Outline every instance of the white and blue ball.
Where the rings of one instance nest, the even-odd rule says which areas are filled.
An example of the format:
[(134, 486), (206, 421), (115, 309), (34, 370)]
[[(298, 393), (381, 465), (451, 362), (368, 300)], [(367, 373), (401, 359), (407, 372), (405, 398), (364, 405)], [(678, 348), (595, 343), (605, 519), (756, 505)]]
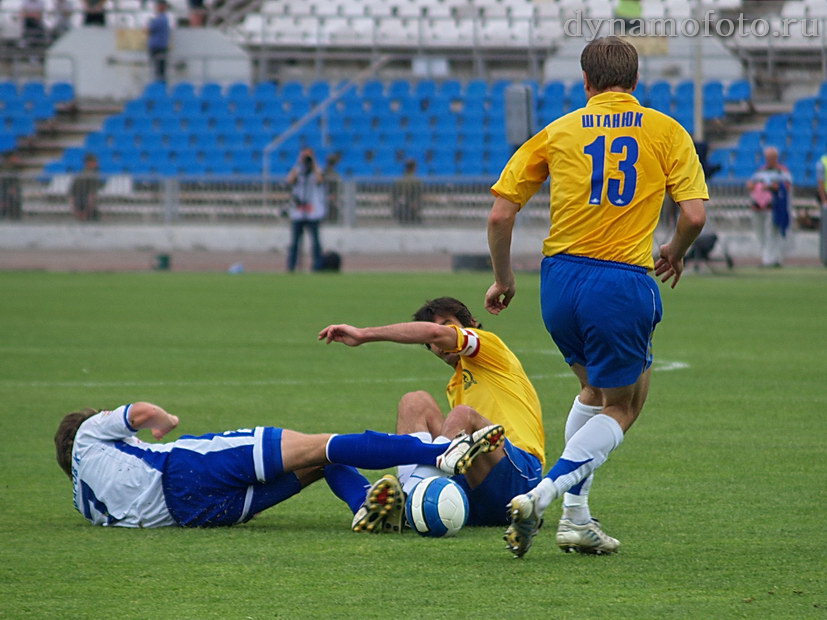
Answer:
[(408, 496), (405, 509), (407, 521), (414, 530), (422, 536), (435, 537), (454, 536), (466, 523), (469, 511), (468, 500), (464, 491), (456, 482), (446, 477), (429, 477), (421, 481)]

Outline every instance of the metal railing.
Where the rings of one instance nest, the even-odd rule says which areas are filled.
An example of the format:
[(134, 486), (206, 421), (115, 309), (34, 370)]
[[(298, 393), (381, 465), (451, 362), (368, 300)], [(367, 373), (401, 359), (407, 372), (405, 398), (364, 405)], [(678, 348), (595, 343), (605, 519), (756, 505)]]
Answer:
[[(290, 206), (290, 189), (282, 179), (263, 184), (261, 177), (169, 178), (134, 178), (127, 175), (114, 175), (105, 180), (97, 191), (95, 201), (100, 221), (177, 222), (221, 222), (225, 221), (287, 223), (286, 214)], [(403, 203), (394, 188), (397, 179), (352, 178), (336, 180), (330, 187), (327, 222), (347, 227), (384, 226), (483, 228), (493, 201), (489, 190), (493, 179), (451, 178), (423, 178), (415, 202)], [(72, 175), (57, 175), (50, 178), (8, 172), (0, 174), (0, 208), (5, 222), (19, 219), (30, 222), (55, 219), (72, 221)], [(709, 217), (720, 230), (748, 230), (751, 226), (749, 198), (743, 182), (718, 182), (710, 185)], [(547, 228), (549, 218), (548, 185), (540, 189), (522, 210), (519, 219), (521, 226)], [(794, 193), (793, 209), (798, 220), (817, 219), (819, 211), (814, 188), (797, 188)]]

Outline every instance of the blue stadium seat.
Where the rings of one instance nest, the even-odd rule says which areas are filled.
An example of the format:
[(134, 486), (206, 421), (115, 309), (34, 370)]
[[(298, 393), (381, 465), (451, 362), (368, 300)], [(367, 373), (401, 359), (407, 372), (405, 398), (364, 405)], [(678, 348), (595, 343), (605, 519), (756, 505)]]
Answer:
[(817, 97), (811, 97), (798, 100), (794, 103), (791, 116), (794, 122), (798, 118), (812, 119), (816, 117), (817, 101)]
[(435, 81), (431, 80), (420, 80), (416, 85), (414, 91), (414, 95), (421, 98), (428, 97), (434, 97), (437, 93), (437, 86)]
[(42, 99), (34, 102), (30, 110), (30, 114), (34, 120), (39, 121), (45, 120), (51, 118), (55, 115), (55, 110), (54, 105), (49, 99)]
[(750, 101), (752, 93), (749, 81), (745, 80), (736, 80), (731, 83), (727, 89), (725, 98), (726, 102), (735, 103), (735, 102)]
[(147, 104), (147, 100), (143, 99), (128, 101), (124, 107), (123, 113), (128, 117), (144, 116), (149, 110)]
[(228, 99), (243, 99), (250, 98), (250, 91), (249, 86), (245, 83), (237, 82), (230, 85), (227, 90), (226, 97)]
[(207, 117), (217, 119), (217, 118), (228, 117), (230, 114), (226, 101), (222, 99), (217, 99), (215, 100), (205, 100), (202, 107), (203, 115)]
[(790, 130), (794, 143), (803, 139), (806, 137), (809, 143), (809, 137), (812, 135), (814, 127), (812, 116), (793, 116), (790, 123)]
[(313, 83), (308, 87), (307, 96), (309, 100), (315, 103), (323, 101), (330, 96), (330, 85), (324, 81), (318, 81)]
[(256, 100), (272, 100), (277, 98), (277, 87), (275, 83), (271, 82), (260, 82), (253, 88), (252, 98)]
[(177, 113), (180, 117), (180, 121), (184, 123), (192, 118), (201, 117), (203, 113), (202, 106), (202, 101), (199, 99), (192, 99), (190, 100), (179, 100), (177, 103)]
[(472, 80), (466, 85), (465, 96), (468, 99), (482, 99), (486, 97), (488, 93), (488, 83), (483, 80)]
[(66, 82), (58, 82), (52, 85), (49, 96), (53, 103), (66, 103), (74, 100), (75, 96), (73, 85)]
[(35, 122), (32, 117), (13, 117), (10, 125), (8, 128), (8, 132), (18, 137), (34, 134), (36, 130)]
[(752, 162), (739, 160), (734, 163), (731, 169), (731, 176), (742, 181), (748, 179), (753, 175), (757, 168), (756, 164)]
[(712, 80), (705, 83), (703, 87), (703, 95), (705, 100), (710, 99), (724, 99), (724, 88), (722, 83), (716, 80)]
[(188, 82), (182, 82), (175, 85), (170, 94), (172, 99), (191, 99), (196, 97), (194, 85)]
[(156, 81), (148, 84), (144, 89), (142, 97), (152, 99), (161, 97), (165, 97), (167, 94), (167, 88), (166, 84), (162, 82)]
[(220, 85), (212, 82), (209, 82), (202, 85), (199, 96), (203, 100), (212, 100), (223, 99), (222, 89)]
[(107, 118), (104, 120), (102, 128), (105, 133), (112, 133), (122, 131), (124, 131), (126, 126), (124, 115), (116, 115)]
[(567, 103), (569, 111), (581, 108), (586, 105), (586, 95), (582, 83), (573, 83), (569, 88), (567, 94)]
[(0, 152), (5, 152), (10, 151), (15, 149), (17, 144), (17, 137), (9, 133), (4, 132), (0, 132)]
[(48, 99), (45, 88), (42, 82), (26, 82), (20, 91), (20, 98), (26, 101), (34, 101), (43, 100)]
[(460, 82), (456, 80), (446, 80), (440, 84), (438, 91), (439, 95), (449, 100), (461, 98), (462, 92), (462, 86)]
[(407, 98), (410, 94), (410, 85), (408, 81), (402, 80), (395, 80), (389, 86), (387, 96), (392, 99), (397, 98)]
[(682, 81), (674, 88), (673, 99), (676, 104), (683, 101), (689, 101), (690, 103), (694, 101), (694, 83), (690, 81)]
[(92, 132), (87, 134), (84, 140), (84, 145), (87, 150), (94, 151), (108, 146), (108, 135), (102, 132)]
[(705, 99), (703, 103), (703, 118), (707, 120), (714, 119), (722, 119), (725, 115), (725, 110), (723, 98), (713, 98), (711, 99)]
[(0, 100), (5, 101), (12, 99), (18, 98), (18, 92), (16, 84), (9, 81), (5, 81), (0, 83)]
[(562, 108), (565, 98), (565, 85), (559, 81), (551, 81), (544, 86), (540, 94), (541, 101), (555, 104), (559, 103)]
[(180, 129), (185, 129), (190, 132), (200, 134), (210, 132), (210, 125), (208, 117), (198, 116), (196, 117), (182, 118)]
[(762, 148), (762, 133), (759, 131), (749, 131), (741, 134), (738, 144), (740, 149), (745, 149), (747, 148), (755, 150)]
[(369, 80), (364, 83), (361, 90), (361, 96), (364, 98), (375, 98), (384, 96), (384, 86), (382, 82), (375, 80)]
[(297, 100), (305, 100), (304, 87), (300, 82), (292, 81), (283, 83), (279, 90), (279, 98), (290, 101)]
[(790, 118), (788, 114), (776, 114), (769, 117), (766, 122), (764, 130), (768, 134), (776, 134), (782, 132), (786, 132), (788, 128)]
[(666, 82), (660, 81), (651, 84), (648, 90), (648, 106), (660, 111), (668, 114), (671, 112), (672, 102), (671, 86)]

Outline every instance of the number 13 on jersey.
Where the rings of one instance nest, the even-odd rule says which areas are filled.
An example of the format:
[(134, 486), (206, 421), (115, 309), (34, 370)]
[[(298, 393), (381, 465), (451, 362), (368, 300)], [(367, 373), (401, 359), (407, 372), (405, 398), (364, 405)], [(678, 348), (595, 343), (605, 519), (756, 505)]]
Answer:
[[(624, 155), (618, 162), (617, 169), (622, 175), (622, 180), (617, 178), (609, 178), (607, 185), (607, 198), (612, 205), (620, 207), (628, 206), (634, 198), (637, 182), (637, 170), (634, 166), (638, 160), (639, 152), (638, 144), (635, 138), (628, 136), (620, 136), (613, 139), (609, 147), (611, 153)], [(589, 204), (596, 205), (600, 204), (602, 198), (606, 164), (606, 136), (599, 136), (582, 150), (592, 161), (591, 190), (589, 198)]]

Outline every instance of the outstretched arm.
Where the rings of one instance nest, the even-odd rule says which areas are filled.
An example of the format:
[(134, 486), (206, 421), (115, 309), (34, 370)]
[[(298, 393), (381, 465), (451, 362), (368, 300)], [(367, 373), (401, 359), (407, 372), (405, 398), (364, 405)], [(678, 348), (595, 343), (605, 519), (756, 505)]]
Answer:
[(158, 406), (147, 402), (138, 402), (132, 404), (128, 413), (130, 425), (136, 429), (151, 429), (152, 434), (155, 439), (161, 439), (169, 432), (178, 426), (179, 422), (179, 418), (166, 412), (165, 410)]
[(660, 257), (655, 264), (655, 276), (660, 278), (662, 283), (674, 277), (670, 288), (676, 287), (683, 270), (683, 259), (688, 249), (702, 231), (706, 220), (704, 202), (701, 198), (678, 202), (680, 212), (675, 233), (669, 243), (660, 246)]
[(328, 342), (340, 342), (349, 346), (358, 346), (364, 343), (381, 341), (405, 344), (427, 344), (434, 345), (440, 349), (447, 350), (455, 349), (457, 342), (457, 331), (451, 327), (423, 321), (415, 321), (381, 326), (360, 328), (345, 324), (331, 325), (320, 331), (318, 339)]
[(495, 281), (488, 290), (485, 296), (485, 309), (492, 314), (498, 314), (508, 306), (515, 293), (515, 281), (511, 263), (511, 245), (513, 229), (520, 206), (497, 195), (488, 218), (488, 241)]

